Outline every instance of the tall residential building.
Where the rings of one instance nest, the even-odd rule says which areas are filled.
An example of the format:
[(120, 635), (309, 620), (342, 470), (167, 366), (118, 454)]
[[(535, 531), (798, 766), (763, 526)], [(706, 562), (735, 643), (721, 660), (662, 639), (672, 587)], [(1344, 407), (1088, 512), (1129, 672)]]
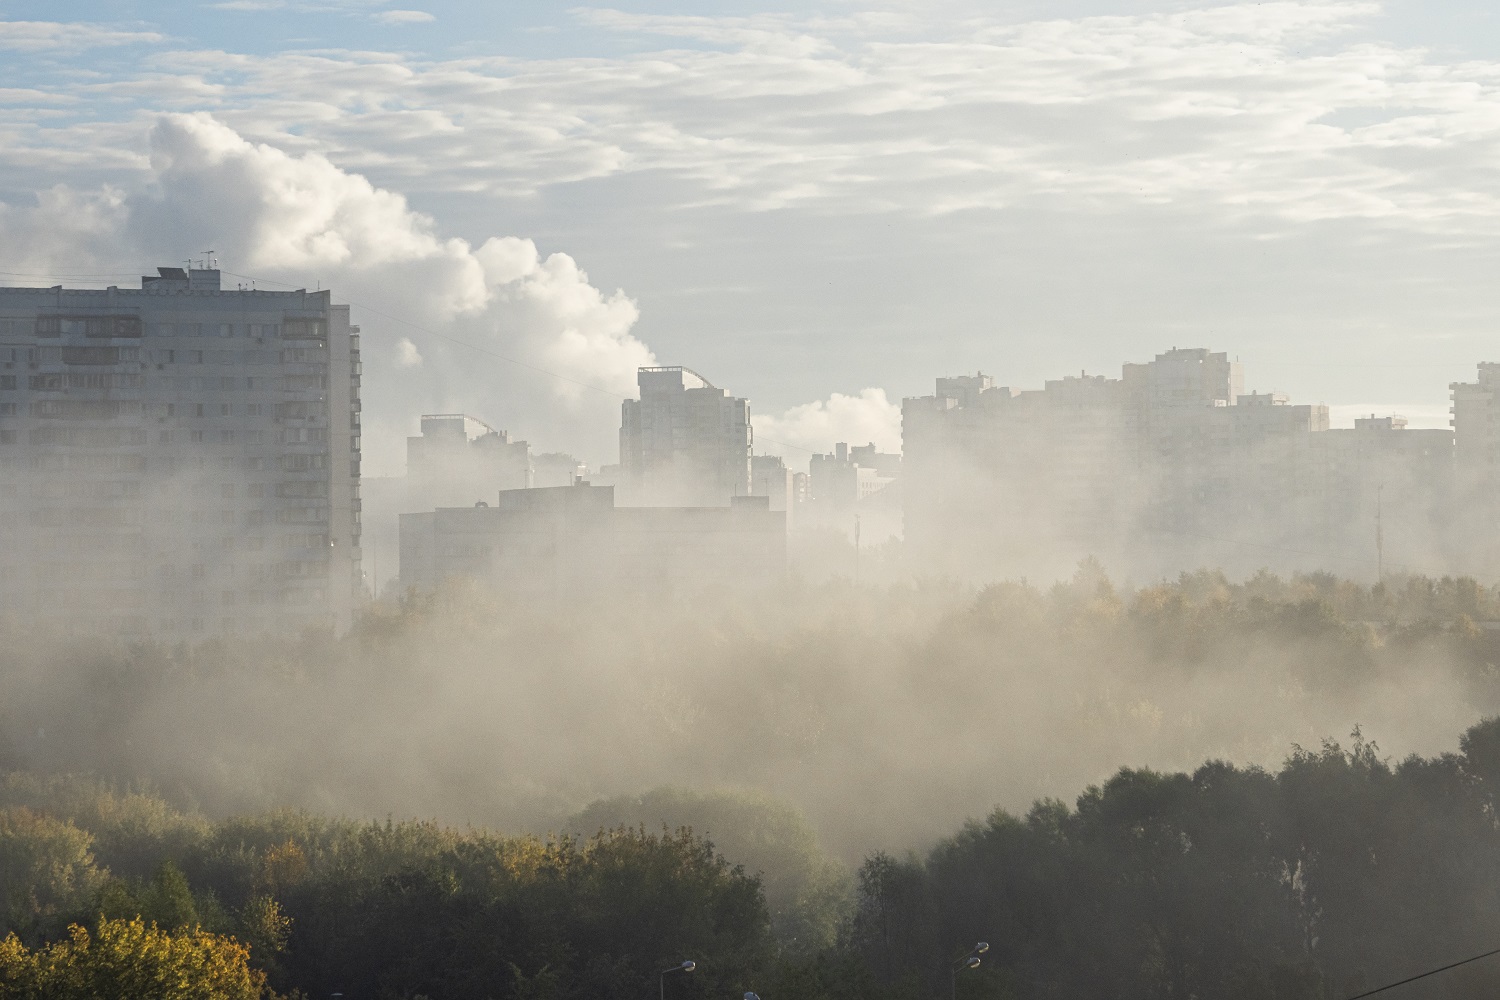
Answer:
[(1456, 490), (1468, 539), (1474, 548), (1483, 552), (1489, 564), (1500, 565), (1500, 363), (1480, 363), (1477, 367), (1477, 379), (1471, 383), (1450, 383), (1452, 421), (1455, 443)]
[(758, 455), (751, 458), (751, 495), (769, 497), (770, 510), (785, 512), (790, 523), (795, 504), (794, 497), (794, 474), (787, 468), (782, 457), (771, 455)]
[(631, 505), (724, 506), (734, 497), (749, 495), (752, 435), (748, 400), (732, 397), (692, 370), (676, 366), (639, 368), (637, 376), (641, 399), (623, 402), (620, 442), (622, 500)]
[(466, 506), (505, 489), (525, 488), (533, 484), (533, 466), (529, 445), (468, 414), (427, 414), (420, 416), (420, 435), (408, 437), (405, 476), (368, 478), (363, 482), (364, 544), (368, 583), (375, 592), (398, 574), (399, 514), (431, 510), (437, 507)]
[[(1252, 572), (1262, 566), (1333, 568), (1358, 575), (1378, 567), (1376, 514), (1387, 563), (1430, 567), (1453, 554), (1447, 536), (1453, 437), (1445, 431), (1409, 431), (1401, 418), (1360, 420), (1352, 431), (1330, 431), (1326, 405), (1294, 405), (1281, 393), (1245, 393), (1241, 367), (1221, 352), (1175, 348), (1144, 364), (1126, 364), (1119, 379), (1079, 374), (1024, 391), (995, 385), (988, 375), (938, 380), (935, 395), (903, 401), (905, 536), (914, 557), (938, 568), (959, 572), (1052, 573), (1090, 554), (1150, 575), (1205, 564)], [(1500, 446), (1500, 437), (1484, 422), (1500, 388), (1500, 365), (1476, 386), (1454, 386), (1456, 421), (1476, 424), (1467, 444), (1473, 481), (1500, 484)]]
[(0, 288), (0, 614), (51, 628), (173, 640), (309, 626), (346, 628), (363, 589), (361, 573), (359, 337), (346, 305), (333, 305), (330, 292), (223, 290), (217, 269), (162, 268), (135, 289)]
[(427, 414), (420, 418), (421, 435), (407, 438), (407, 459), (406, 480), (409, 489), (421, 496), (420, 509), (468, 504), (500, 490), (528, 488), (532, 483), (532, 460), (528, 442), (513, 440), (507, 431), (497, 430), (478, 418), (464, 414)]

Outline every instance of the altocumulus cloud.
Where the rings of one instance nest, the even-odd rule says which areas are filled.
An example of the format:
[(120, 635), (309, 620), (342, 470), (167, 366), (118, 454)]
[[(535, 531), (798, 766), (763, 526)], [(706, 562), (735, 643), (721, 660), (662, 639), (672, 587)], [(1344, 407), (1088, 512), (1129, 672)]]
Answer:
[[(1485, 165), (1500, 153), (1500, 67), (1478, 61), (1444, 63), (1425, 51), (1360, 36), (1380, 7), (1364, 2), (1227, 4), (1158, 14), (1010, 22), (983, 14), (959, 22), (908, 10), (841, 17), (676, 17), (593, 10), (575, 12), (594, 28), (640, 37), (639, 52), (608, 58), (430, 60), (392, 52), (290, 52), (260, 56), (188, 51), (163, 53), (146, 69), (153, 86), (183, 80), (183, 101), (211, 96), (220, 117), (248, 136), (291, 148), (337, 151), (346, 168), (374, 170), (411, 190), (464, 191), (503, 199), (570, 182), (637, 172), (644, 180), (633, 191), (673, 204), (757, 211), (793, 207), (828, 213), (886, 211), (937, 214), (1052, 200), (1077, 208), (1186, 203), (1228, 219), (1250, 216), (1291, 225), (1334, 217), (1451, 231), (1455, 220), (1487, 234), (1500, 216), (1500, 202)], [(65, 167), (99, 134), (38, 125), (25, 130), (38, 158), (50, 147)], [(77, 80), (80, 94), (139, 88), (141, 80)], [(408, 23), (426, 12), (388, 9), (369, 16)]]
[(434, 15), (426, 11), (403, 9), (396, 9), (379, 12), (373, 15), (374, 20), (384, 24), (395, 25), (415, 24), (432, 22), (436, 20)]

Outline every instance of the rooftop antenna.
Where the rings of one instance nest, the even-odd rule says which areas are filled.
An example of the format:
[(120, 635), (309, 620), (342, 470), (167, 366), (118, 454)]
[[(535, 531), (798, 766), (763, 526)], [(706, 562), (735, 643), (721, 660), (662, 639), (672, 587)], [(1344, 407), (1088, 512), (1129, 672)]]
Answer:
[(216, 252), (212, 249), (201, 251), (205, 254), (204, 263), (206, 268), (213, 268), (217, 266), (217, 264), (212, 255)]

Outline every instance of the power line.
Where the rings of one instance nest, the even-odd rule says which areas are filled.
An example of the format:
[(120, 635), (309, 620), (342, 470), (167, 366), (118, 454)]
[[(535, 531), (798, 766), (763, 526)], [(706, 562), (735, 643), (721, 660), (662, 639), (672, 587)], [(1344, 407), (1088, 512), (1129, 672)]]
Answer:
[(1374, 989), (1346, 998), (1346, 1000), (1361, 1000), (1400, 986), (1404, 985), (1477, 961), (1500, 954), (1500, 947), (1493, 950), (1415, 975), (1397, 982), (1390, 983)]

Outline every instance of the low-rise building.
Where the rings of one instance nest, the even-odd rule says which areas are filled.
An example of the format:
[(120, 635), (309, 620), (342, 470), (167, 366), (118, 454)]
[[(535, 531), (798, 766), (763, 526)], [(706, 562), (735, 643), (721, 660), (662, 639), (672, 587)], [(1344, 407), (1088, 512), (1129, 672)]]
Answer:
[(616, 507), (613, 488), (582, 483), (571, 486), (504, 491), (490, 504), (405, 514), (400, 517), (401, 579), (403, 587), (429, 589), (452, 577), (473, 578), (503, 593), (536, 598), (629, 593), (665, 596), (770, 584), (783, 578), (786, 568), (786, 513), (771, 510), (767, 497), (741, 496), (722, 507)]

